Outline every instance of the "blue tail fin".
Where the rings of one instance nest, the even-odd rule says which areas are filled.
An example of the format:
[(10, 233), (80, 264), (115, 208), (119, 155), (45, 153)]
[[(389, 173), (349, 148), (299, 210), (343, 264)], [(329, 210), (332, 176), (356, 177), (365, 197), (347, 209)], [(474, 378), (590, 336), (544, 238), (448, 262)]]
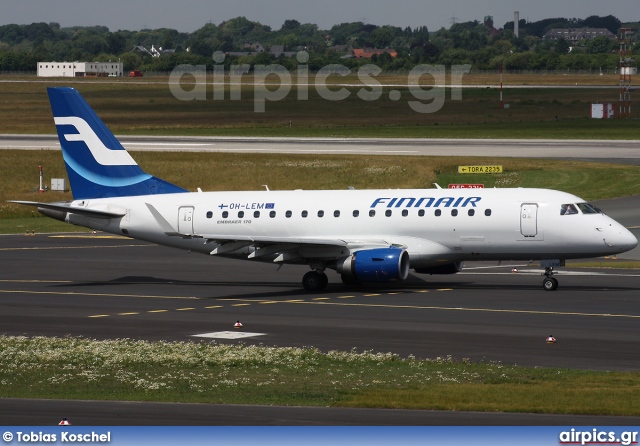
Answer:
[(75, 89), (68, 87), (47, 88), (63, 155), (74, 199), (102, 198), (187, 192), (186, 190), (145, 173), (137, 164), (79, 93)]

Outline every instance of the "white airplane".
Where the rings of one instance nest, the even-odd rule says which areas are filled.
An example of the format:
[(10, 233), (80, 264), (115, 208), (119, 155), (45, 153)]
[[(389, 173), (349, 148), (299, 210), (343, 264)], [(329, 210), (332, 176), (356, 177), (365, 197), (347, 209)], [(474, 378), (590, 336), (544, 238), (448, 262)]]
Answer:
[(143, 172), (133, 159), (76, 90), (68, 87), (47, 88), (74, 200), (70, 202), (48, 203), (13, 201), (22, 204), (36, 206), (42, 214), (71, 224), (214, 256), (230, 256), (279, 264), (307, 264), (311, 269), (301, 280), (306, 291), (323, 291), (327, 284), (326, 270), (331, 269), (340, 274), (345, 285), (406, 280), (410, 269), (422, 274), (449, 274), (459, 272), (465, 260), (540, 260), (545, 269), (543, 284), (544, 290), (554, 290), (559, 286), (553, 270), (567, 259), (613, 255), (633, 249), (639, 242), (627, 229), (579, 197), (563, 192), (544, 189), (456, 189), (360, 190), (190, 192)]

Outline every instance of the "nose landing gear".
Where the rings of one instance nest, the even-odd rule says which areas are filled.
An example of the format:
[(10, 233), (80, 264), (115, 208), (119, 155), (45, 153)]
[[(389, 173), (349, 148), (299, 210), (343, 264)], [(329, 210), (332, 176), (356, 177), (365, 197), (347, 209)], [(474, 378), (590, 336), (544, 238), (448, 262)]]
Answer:
[(558, 280), (553, 277), (554, 272), (552, 267), (545, 267), (544, 278), (542, 283), (543, 287), (546, 291), (555, 291), (558, 287)]

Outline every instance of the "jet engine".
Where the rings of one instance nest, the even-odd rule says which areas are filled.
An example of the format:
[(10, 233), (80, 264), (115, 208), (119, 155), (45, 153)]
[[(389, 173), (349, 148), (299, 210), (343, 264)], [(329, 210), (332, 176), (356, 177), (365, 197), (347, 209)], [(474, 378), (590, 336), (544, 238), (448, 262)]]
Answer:
[(358, 251), (351, 255), (337, 262), (336, 271), (344, 276), (350, 277), (359, 282), (386, 282), (406, 279), (409, 272), (409, 255), (405, 250), (398, 248), (377, 248)]

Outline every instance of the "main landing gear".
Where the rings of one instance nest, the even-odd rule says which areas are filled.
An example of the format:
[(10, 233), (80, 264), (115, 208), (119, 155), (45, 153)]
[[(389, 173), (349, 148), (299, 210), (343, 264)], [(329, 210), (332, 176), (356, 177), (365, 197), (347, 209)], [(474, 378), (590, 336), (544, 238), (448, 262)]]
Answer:
[(326, 287), (328, 283), (328, 278), (326, 274), (322, 271), (313, 270), (308, 272), (303, 276), (302, 283), (305, 290), (309, 292), (318, 292), (323, 291)]
[(554, 271), (553, 272), (553, 267), (545, 267), (544, 278), (542, 283), (543, 287), (546, 291), (553, 291), (557, 289), (558, 285), (558, 280), (553, 277)]

